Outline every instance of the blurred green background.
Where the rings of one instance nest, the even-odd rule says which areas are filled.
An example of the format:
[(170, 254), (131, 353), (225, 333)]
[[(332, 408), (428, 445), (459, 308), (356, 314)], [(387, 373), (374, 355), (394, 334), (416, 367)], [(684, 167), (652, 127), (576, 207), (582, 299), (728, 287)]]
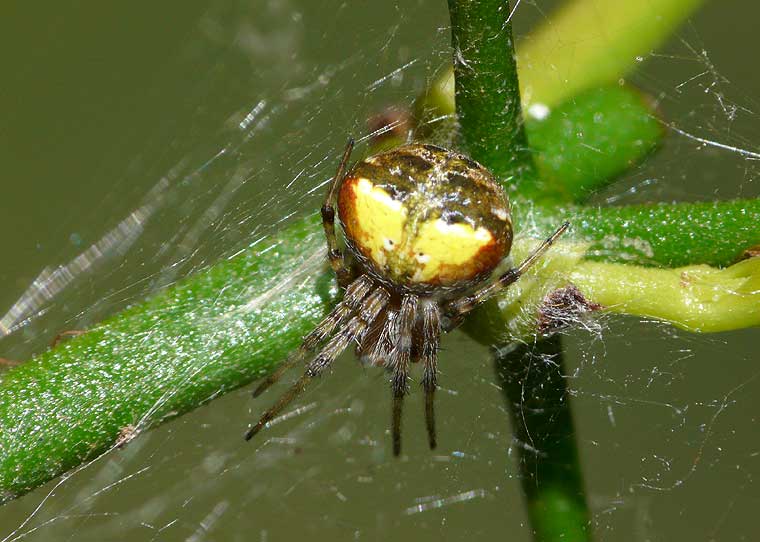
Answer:
[[(302, 0), (196, 1), (115, 5), (96, 2), (8, 5), (0, 21), (0, 231), (4, 232), (0, 284), (0, 316), (21, 296), (44, 267), (65, 264), (141, 205), (147, 192), (165, 177), (159, 208), (124, 255), (114, 254), (63, 290), (41, 317), (0, 342), (0, 357), (23, 359), (44, 348), (60, 330), (84, 328), (165, 284), (227, 255), (278, 228), (278, 221), (315, 211), (346, 134), (366, 135), (365, 119), (389, 104), (408, 105), (449, 57), (448, 15), (443, 0), (356, 2)], [(520, 494), (514, 442), (487, 350), (457, 332), (443, 341), (439, 450), (430, 454), (425, 443), (421, 395), (415, 392), (406, 410), (403, 459), (394, 461), (389, 450), (389, 397), (382, 373), (357, 367), (350, 355), (299, 403), (306, 411), (267, 432), (272, 439), (246, 444), (240, 438), (247, 424), (273, 400), (274, 392), (252, 401), (248, 390), (237, 391), (144, 436), (74, 475), (24, 524), (57, 482), (0, 508), (0, 541), (31, 531), (23, 540), (285, 540), (304, 535), (317, 539), (459, 540), (465, 537), (531, 539)], [(711, 336), (691, 335), (636, 318), (601, 318), (590, 329), (570, 332), (565, 341), (580, 449), (597, 540), (755, 539), (759, 531), (753, 514), (760, 504), (760, 421), (760, 380), (756, 365), (757, 329)], [(662, 50), (647, 57), (632, 80), (653, 96), (665, 118), (696, 136), (755, 151), (760, 137), (757, 99), (760, 83), (753, 60), (759, 6), (746, 0), (710, 2)], [(671, 134), (662, 152), (599, 196), (599, 202), (622, 203), (758, 196), (757, 162)], [(518, 37), (545, 18), (554, 2), (522, 1), (514, 20)], [(252, 111), (253, 120), (242, 130), (239, 123)]]

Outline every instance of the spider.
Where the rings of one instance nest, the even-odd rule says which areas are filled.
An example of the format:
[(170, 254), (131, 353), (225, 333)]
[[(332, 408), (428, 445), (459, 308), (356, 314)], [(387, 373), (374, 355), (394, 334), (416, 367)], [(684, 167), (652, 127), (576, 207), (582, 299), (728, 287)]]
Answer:
[[(306, 371), (244, 435), (248, 441), (284, 409), (353, 342), (362, 361), (388, 369), (392, 394), (392, 435), (394, 456), (400, 455), (402, 401), (408, 390), (410, 364), (419, 361), (424, 368), (421, 383), (425, 393), (425, 415), (429, 447), (436, 448), (434, 401), (438, 374), (437, 363), (440, 335), (456, 327), (470, 311), (516, 281), (570, 226), (566, 221), (519, 265), (493, 277), (495, 268), (509, 255), (513, 236), (508, 197), (486, 168), (461, 154), (430, 144), (409, 144), (363, 159), (347, 170), (354, 143), (349, 139), (336, 173), (330, 183), (321, 212), (330, 263), (345, 294), (341, 302), (308, 334), (295, 352), (253, 392), (255, 398), (277, 381), (285, 372), (306, 357)], [(336, 205), (345, 240), (345, 249), (340, 248), (335, 226)]]

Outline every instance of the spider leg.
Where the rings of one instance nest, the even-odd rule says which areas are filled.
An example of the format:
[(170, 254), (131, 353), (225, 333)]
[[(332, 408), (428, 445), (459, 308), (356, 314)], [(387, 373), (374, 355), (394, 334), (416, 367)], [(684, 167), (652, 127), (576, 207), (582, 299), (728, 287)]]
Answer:
[(393, 396), (392, 419), (392, 428), (393, 450), (394, 456), (400, 455), (401, 447), (401, 426), (403, 399), (408, 390), (408, 380), (411, 350), (414, 326), (417, 314), (417, 308), (419, 299), (416, 295), (408, 294), (403, 297), (397, 319), (398, 328), (395, 346), (389, 360), (392, 373), (391, 384)]
[(343, 251), (339, 248), (335, 228), (335, 204), (338, 190), (344, 178), (347, 166), (354, 144), (353, 138), (349, 138), (344, 151), (342, 158), (335, 175), (330, 182), (328, 190), (321, 211), (323, 227), (325, 232), (328, 246), (328, 257), (333, 270), (337, 276), (338, 282), (341, 286), (345, 286), (350, 281), (350, 270), (345, 262)]
[(425, 416), (430, 450), (435, 449), (437, 445), (435, 424), (434, 397), (437, 386), (437, 359), (441, 329), (440, 322), (440, 314), (437, 304), (431, 300), (422, 304), (422, 320), (423, 330), (421, 360), (424, 366), (422, 384), (425, 394)]
[(554, 233), (543, 242), (518, 266), (507, 270), (494, 281), (470, 294), (455, 300), (448, 304), (445, 311), (453, 323), (448, 328), (453, 328), (461, 321), (461, 317), (492, 297), (518, 280), (556, 241), (569, 227), (569, 222), (564, 222)]
[(388, 360), (396, 342), (398, 310), (388, 308), (383, 316), (382, 327), (376, 339), (372, 344), (367, 354), (366, 359), (371, 366), (386, 367), (388, 364)]
[(337, 304), (333, 310), (304, 338), (299, 348), (290, 354), (287, 359), (254, 390), (253, 397), (257, 397), (279, 380), (285, 372), (294, 366), (309, 352), (313, 350), (328, 337), (332, 334), (337, 327), (345, 321), (352, 312), (356, 311), (359, 305), (369, 292), (372, 286), (372, 280), (363, 274), (347, 287), (343, 300)]
[(55, 336), (51, 343), (50, 348), (54, 348), (66, 338), (79, 336), (88, 332), (85, 330), (68, 330), (59, 333)]
[(365, 299), (356, 315), (348, 321), (345, 327), (332, 337), (315, 358), (308, 364), (305, 372), (289, 390), (279, 398), (277, 402), (264, 413), (256, 425), (250, 428), (245, 435), (245, 439), (249, 440), (273, 419), (304, 390), (313, 378), (318, 376), (328, 368), (339, 354), (353, 341), (360, 342), (370, 325), (377, 317), (388, 302), (390, 296), (383, 288), (378, 287)]

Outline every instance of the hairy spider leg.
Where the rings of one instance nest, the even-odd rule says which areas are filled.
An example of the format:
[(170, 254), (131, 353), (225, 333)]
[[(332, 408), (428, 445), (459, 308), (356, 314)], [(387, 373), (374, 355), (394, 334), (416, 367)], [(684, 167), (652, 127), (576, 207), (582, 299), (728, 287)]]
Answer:
[(569, 222), (564, 222), (556, 231), (536, 248), (519, 266), (510, 269), (499, 276), (496, 280), (468, 295), (449, 303), (445, 312), (455, 324), (459, 322), (463, 316), (475, 308), (515, 282), (544, 254), (569, 227)]
[(437, 444), (435, 424), (434, 397), (437, 386), (437, 363), (441, 329), (439, 308), (434, 300), (426, 300), (421, 304), (422, 322), (422, 349), (420, 358), (423, 364), (423, 371), (422, 386), (425, 392), (425, 415), (429, 446), (431, 450), (436, 448)]
[(388, 308), (382, 318), (381, 327), (380, 331), (367, 356), (369, 363), (374, 366), (387, 367), (387, 363), (395, 344), (397, 335), (397, 331), (398, 309)]
[(312, 351), (332, 334), (336, 328), (344, 322), (354, 312), (358, 309), (362, 300), (366, 297), (373, 285), (372, 281), (367, 275), (362, 275), (347, 287), (343, 300), (336, 305), (333, 309), (303, 340), (299, 348), (290, 354), (287, 359), (254, 390), (253, 397), (257, 397), (279, 380), (283, 374), (298, 363), (307, 353)]
[(277, 402), (268, 410), (264, 413), (258, 423), (247, 431), (244, 439), (249, 440), (273, 419), (304, 390), (313, 378), (320, 375), (352, 341), (360, 342), (369, 327), (387, 304), (389, 300), (389, 294), (381, 287), (377, 287), (362, 303), (356, 315), (349, 320), (345, 327), (332, 337), (315, 358), (308, 364), (305, 372), (291, 388), (279, 398)]
[(401, 447), (401, 426), (403, 399), (408, 390), (408, 379), (412, 342), (419, 298), (412, 294), (408, 294), (403, 297), (398, 316), (398, 330), (395, 345), (389, 360), (389, 366), (392, 371), (391, 384), (393, 396), (392, 419), (392, 429), (393, 451), (395, 456), (400, 455)]
[(335, 229), (335, 205), (337, 194), (345, 175), (347, 166), (354, 144), (353, 138), (349, 138), (342, 157), (335, 175), (331, 180), (323, 205), (321, 209), (322, 221), (328, 245), (328, 257), (333, 270), (337, 277), (339, 285), (345, 287), (350, 280), (351, 271), (346, 264), (343, 252), (339, 247)]

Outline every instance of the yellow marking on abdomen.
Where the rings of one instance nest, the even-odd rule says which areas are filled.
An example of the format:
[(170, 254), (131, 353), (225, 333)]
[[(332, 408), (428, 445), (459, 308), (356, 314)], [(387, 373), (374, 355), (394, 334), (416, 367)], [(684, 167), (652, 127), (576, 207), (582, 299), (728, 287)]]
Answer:
[(489, 257), (481, 254), (482, 250), (495, 245), (493, 233), (484, 227), (475, 228), (465, 223), (448, 224), (444, 219), (436, 218), (414, 225), (409, 222), (408, 210), (403, 202), (396, 200), (384, 189), (372, 183), (368, 178), (349, 178), (347, 188), (351, 189), (350, 207), (346, 216), (342, 218), (347, 231), (357, 248), (383, 272), (393, 279), (418, 283), (448, 284), (472, 278), (489, 265)]
[(356, 230), (352, 229), (357, 241), (362, 249), (381, 267), (385, 266), (387, 262), (386, 252), (399, 250), (403, 240), (403, 232), (407, 217), (407, 211), (401, 202), (394, 200), (388, 192), (382, 188), (376, 186), (366, 178), (358, 178), (353, 183), (352, 189), (355, 199), (354, 215), (352, 219), (356, 222)]
[(435, 219), (421, 225), (411, 247), (416, 260), (416, 271), (413, 277), (414, 282), (449, 282), (471, 278), (479, 270), (478, 253), (484, 248), (493, 243), (494, 237), (490, 231), (482, 227), (475, 229), (464, 223), (447, 224), (443, 219)]

